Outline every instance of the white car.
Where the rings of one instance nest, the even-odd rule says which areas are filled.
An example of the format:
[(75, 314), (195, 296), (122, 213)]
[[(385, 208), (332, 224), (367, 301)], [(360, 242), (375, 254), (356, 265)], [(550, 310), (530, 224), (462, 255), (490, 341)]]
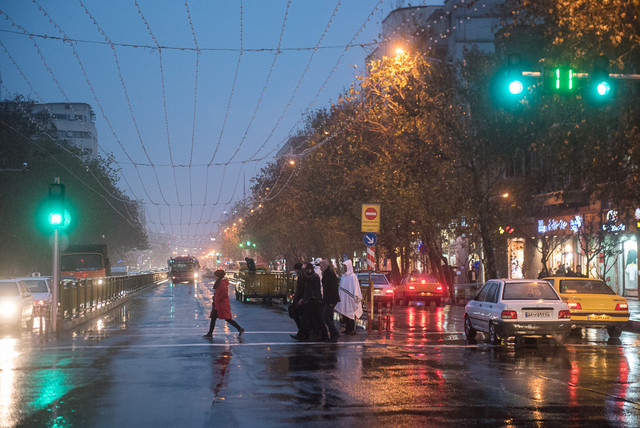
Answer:
[(49, 276), (32, 276), (30, 277), (25, 277), (15, 278), (15, 280), (19, 281), (29, 289), (32, 295), (35, 313), (36, 316), (46, 316), (51, 307), (52, 300), (51, 283), (52, 278)]
[(478, 331), (487, 334), (492, 345), (500, 344), (502, 339), (515, 337), (517, 342), (520, 337), (552, 337), (557, 345), (563, 344), (571, 329), (571, 317), (568, 305), (560, 297), (553, 287), (547, 281), (522, 279), (497, 279), (488, 281), (480, 290), (476, 296), (466, 305), (464, 319), (465, 333), (468, 339), (473, 339)]
[(26, 325), (30, 330), (33, 326), (33, 298), (28, 288), (16, 280), (0, 280), (0, 324), (6, 325), (20, 329)]

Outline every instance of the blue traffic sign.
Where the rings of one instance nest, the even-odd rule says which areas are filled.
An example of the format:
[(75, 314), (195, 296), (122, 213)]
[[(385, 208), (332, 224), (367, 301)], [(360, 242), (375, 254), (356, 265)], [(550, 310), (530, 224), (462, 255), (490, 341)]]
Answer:
[(366, 246), (373, 246), (377, 243), (377, 238), (376, 234), (372, 232), (369, 232), (364, 234), (363, 241)]

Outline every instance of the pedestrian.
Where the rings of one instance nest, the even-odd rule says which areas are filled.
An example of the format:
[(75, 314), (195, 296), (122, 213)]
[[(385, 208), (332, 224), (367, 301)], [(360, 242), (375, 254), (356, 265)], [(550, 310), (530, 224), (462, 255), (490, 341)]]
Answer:
[(328, 328), (330, 335), (329, 342), (337, 342), (340, 333), (336, 327), (333, 319), (335, 306), (340, 301), (339, 292), (339, 285), (337, 277), (333, 269), (327, 260), (323, 260), (318, 263), (323, 273), (321, 281), (323, 290), (322, 309), (322, 317), (324, 322)]
[(297, 275), (296, 287), (293, 298), (293, 302), (288, 306), (289, 317), (294, 320), (299, 331), (302, 324), (302, 320), (303, 310), (301, 303), (303, 296), (304, 290), (303, 263), (298, 262), (294, 265), (294, 269)]
[(240, 336), (246, 331), (237, 322), (232, 319), (228, 291), (229, 282), (225, 275), (225, 271), (221, 269), (214, 271), (214, 276), (217, 278), (214, 284), (213, 308), (210, 314), (211, 321), (210, 322), (209, 331), (203, 336), (211, 339), (217, 318), (223, 319), (228, 323), (235, 327), (238, 331)]
[(328, 336), (325, 324), (322, 318), (322, 299), (320, 278), (314, 273), (314, 266), (312, 262), (305, 264), (303, 278), (304, 286), (303, 295), (301, 302), (303, 309), (302, 324), (297, 335), (292, 335), (293, 339), (304, 341), (311, 340), (324, 341), (328, 340)]
[(343, 334), (356, 335), (355, 324), (355, 320), (361, 317), (363, 312), (362, 305), (362, 296), (359, 282), (353, 270), (352, 260), (346, 259), (343, 263), (345, 273), (342, 276), (339, 288), (339, 297), (340, 301), (335, 305), (335, 310), (346, 318), (346, 328)]

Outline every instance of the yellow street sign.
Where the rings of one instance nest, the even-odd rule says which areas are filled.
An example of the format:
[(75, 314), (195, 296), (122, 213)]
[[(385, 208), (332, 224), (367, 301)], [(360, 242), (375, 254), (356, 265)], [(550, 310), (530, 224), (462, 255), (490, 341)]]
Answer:
[(380, 225), (380, 204), (362, 204), (362, 219), (361, 223), (362, 227), (362, 232), (370, 232), (379, 233)]

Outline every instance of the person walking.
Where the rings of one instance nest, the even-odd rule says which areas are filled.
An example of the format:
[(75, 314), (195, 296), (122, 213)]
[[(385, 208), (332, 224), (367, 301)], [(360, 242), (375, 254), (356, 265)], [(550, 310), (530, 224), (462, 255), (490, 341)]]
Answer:
[(297, 335), (291, 337), (297, 340), (304, 341), (310, 340), (325, 341), (328, 339), (326, 327), (322, 319), (322, 302), (320, 278), (315, 274), (313, 263), (307, 263), (304, 269), (303, 279), (304, 281), (304, 290), (302, 300), (303, 311), (302, 324)]
[(362, 296), (359, 282), (353, 270), (353, 265), (351, 260), (347, 259), (342, 263), (345, 272), (342, 276), (339, 288), (339, 297), (340, 301), (335, 305), (335, 310), (346, 318), (346, 328), (343, 334), (356, 335), (355, 324), (355, 320), (361, 317), (363, 312), (362, 305)]
[(209, 331), (203, 336), (211, 339), (217, 318), (223, 319), (228, 323), (235, 327), (238, 331), (240, 336), (246, 331), (237, 322), (232, 319), (228, 291), (229, 281), (225, 276), (225, 271), (221, 269), (214, 271), (214, 276), (217, 278), (214, 286), (213, 307), (210, 316), (211, 320), (210, 322)]
[[(303, 310), (301, 302), (303, 297), (304, 291), (304, 280), (303, 273), (304, 275), (303, 263), (299, 262), (293, 266), (296, 273), (297, 277), (296, 287), (293, 298), (293, 302), (288, 306), (289, 317), (295, 321), (298, 330), (300, 330), (302, 323)], [(295, 339), (299, 337), (298, 332), (295, 336)]]
[(333, 269), (327, 260), (323, 260), (318, 263), (322, 271), (322, 276), (321, 280), (323, 292), (322, 307), (322, 317), (324, 322), (328, 328), (330, 335), (329, 342), (337, 342), (340, 333), (336, 327), (333, 317), (335, 305), (340, 301), (339, 292), (339, 285), (337, 277)]

